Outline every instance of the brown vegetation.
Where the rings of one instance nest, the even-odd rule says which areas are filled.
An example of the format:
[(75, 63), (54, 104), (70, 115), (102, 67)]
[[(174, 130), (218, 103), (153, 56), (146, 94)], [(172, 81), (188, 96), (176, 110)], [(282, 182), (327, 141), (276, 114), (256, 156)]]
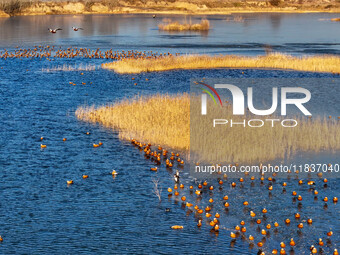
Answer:
[(190, 100), (188, 95), (184, 94), (175, 97), (167, 96), (140, 97), (133, 100), (126, 100), (110, 105), (98, 107), (79, 107), (76, 112), (77, 118), (88, 122), (97, 123), (109, 128), (118, 129), (120, 132), (119, 136), (124, 139), (129, 139), (134, 138), (138, 140), (151, 142), (153, 144), (161, 144), (170, 147), (180, 149), (189, 149), (189, 112)]
[(201, 69), (224, 68), (265, 68), (286, 69), (290, 69), (302, 71), (321, 72), (329, 72), (340, 73), (340, 57), (328, 55), (310, 56), (296, 57), (278, 53), (272, 53), (264, 56), (248, 57), (244, 56), (228, 55), (221, 55), (217, 56), (203, 55), (170, 56), (160, 57), (156, 59), (126, 59), (119, 61), (103, 64), (102, 67), (108, 69), (112, 69), (118, 73), (137, 73), (144, 72), (161, 71), (179, 69)]
[[(307, 119), (298, 119), (299, 125), (295, 128), (285, 128), (278, 124), (273, 129), (270, 125), (260, 128), (249, 128), (239, 127), (227, 128), (223, 126), (213, 129), (211, 120), (222, 116), (227, 119), (231, 118), (237, 122), (244, 118), (250, 117), (248, 113), (246, 117), (233, 116), (229, 106), (215, 108), (207, 119), (200, 116), (200, 101), (189, 97), (188, 94), (174, 96), (162, 95), (137, 98), (133, 100), (126, 100), (110, 105), (98, 107), (79, 107), (76, 112), (77, 118), (84, 121), (101, 124), (106, 127), (118, 130), (120, 138), (129, 140), (133, 138), (148, 143), (170, 147), (174, 149), (190, 149), (202, 160), (210, 162), (217, 162), (222, 159), (231, 162), (243, 162), (268, 160), (288, 157), (299, 151), (317, 152), (321, 150), (340, 150), (340, 136), (339, 121), (335, 119), (323, 119), (319, 118)], [(222, 149), (216, 154), (216, 146)], [(190, 122), (196, 124), (190, 126)], [(211, 104), (209, 109), (215, 105)]]
[(189, 22), (191, 23), (184, 23), (182, 24), (178, 22), (173, 22), (170, 20), (166, 22), (161, 24), (158, 26), (159, 30), (166, 31), (205, 31), (209, 30), (210, 26), (210, 24), (208, 20), (206, 19), (202, 19), (200, 23), (191, 24), (193, 23)]

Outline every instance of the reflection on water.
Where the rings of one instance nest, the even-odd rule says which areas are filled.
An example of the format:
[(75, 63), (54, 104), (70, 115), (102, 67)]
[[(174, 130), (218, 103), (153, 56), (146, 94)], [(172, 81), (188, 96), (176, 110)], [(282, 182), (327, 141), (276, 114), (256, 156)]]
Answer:
[[(36, 16), (23, 16), (7, 18), (0, 18), (0, 47), (31, 46), (35, 44), (50, 44), (58, 46), (67, 46), (111, 48), (119, 50), (158, 50), (162, 48), (172, 49), (177, 52), (218, 53), (251, 54), (264, 54), (264, 45), (270, 45), (275, 50), (296, 54), (311, 53), (325, 53), (340, 54), (340, 43), (338, 37), (340, 27), (338, 23), (329, 21), (337, 14), (318, 13), (314, 14), (240, 14), (213, 16), (158, 15), (154, 20), (151, 15), (58, 15)], [(158, 32), (158, 26), (164, 18), (169, 18), (173, 21), (198, 23), (203, 18), (210, 20), (211, 28), (208, 33), (194, 32)], [(64, 29), (56, 34), (51, 34), (47, 32), (48, 27), (53, 28), (60, 27)], [(84, 27), (83, 31), (74, 32), (71, 28), (73, 26)]]

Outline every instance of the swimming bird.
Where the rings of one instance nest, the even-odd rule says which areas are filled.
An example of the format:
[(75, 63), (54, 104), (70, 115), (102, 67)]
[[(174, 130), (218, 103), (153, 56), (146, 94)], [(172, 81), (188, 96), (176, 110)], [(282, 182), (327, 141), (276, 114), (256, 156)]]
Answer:
[(73, 27), (71, 28), (75, 31), (81, 30), (85, 30), (83, 28)]
[(323, 240), (320, 238), (319, 239), (319, 243), (318, 241), (319, 246), (323, 246), (324, 244)]
[(154, 13), (153, 18), (156, 18), (156, 15)]
[(174, 179), (176, 183), (178, 183), (180, 178), (179, 173), (179, 172), (177, 169), (176, 172), (174, 175)]
[(183, 226), (177, 225), (175, 225), (170, 227), (173, 229), (183, 229)]
[(53, 29), (49, 28), (48, 29), (50, 33), (55, 33), (59, 30), (63, 30), (60, 28)]
[(313, 246), (311, 248), (311, 252), (312, 254), (316, 254), (317, 253), (317, 249)]

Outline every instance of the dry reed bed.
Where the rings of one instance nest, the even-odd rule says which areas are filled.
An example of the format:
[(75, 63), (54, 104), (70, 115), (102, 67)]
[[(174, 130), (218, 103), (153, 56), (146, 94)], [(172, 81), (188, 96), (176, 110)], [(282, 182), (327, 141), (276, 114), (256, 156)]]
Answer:
[(210, 24), (208, 20), (206, 19), (202, 19), (200, 23), (190, 24), (192, 23), (184, 23), (182, 24), (178, 22), (171, 22), (171, 20), (168, 21), (164, 23), (158, 25), (159, 30), (166, 31), (205, 31), (209, 30), (210, 26)]
[[(229, 162), (248, 162), (269, 160), (288, 157), (299, 151), (318, 152), (322, 150), (340, 150), (340, 132), (338, 119), (300, 119), (298, 127), (294, 128), (284, 128), (278, 125), (272, 128), (268, 125), (262, 128), (247, 128), (239, 127), (227, 128), (223, 126), (212, 129), (212, 119), (218, 117), (231, 118), (235, 121), (241, 121), (240, 117), (232, 116), (228, 107), (223, 108), (219, 107), (214, 110), (214, 114), (210, 114), (208, 118), (201, 118), (200, 113), (200, 101), (191, 99), (188, 94), (174, 96), (162, 95), (137, 98), (133, 100), (126, 100), (107, 106), (93, 107), (79, 107), (75, 113), (78, 119), (93, 123), (98, 123), (109, 128), (118, 129), (120, 138), (125, 139), (134, 138), (141, 141), (173, 148), (188, 150), (199, 156), (200, 160), (208, 162), (219, 162), (227, 160)], [(191, 119), (195, 125), (190, 126), (190, 111), (192, 112)], [(210, 109), (215, 106), (209, 105)], [(216, 150), (217, 145), (220, 149)]]
[[(190, 109), (191, 113), (191, 142), (190, 144), (192, 155), (191, 159), (195, 161), (199, 160), (211, 163), (235, 163), (243, 162), (250, 163), (289, 158), (298, 152), (312, 152), (316, 153), (324, 150), (329, 151), (340, 150), (340, 137), (339, 120), (316, 117), (311, 119), (291, 116), (289, 119), (294, 119), (298, 121), (298, 126), (294, 128), (290, 128), (282, 127), (280, 122), (276, 122), (273, 128), (270, 122), (265, 121), (265, 119), (285, 119), (280, 116), (274, 116), (262, 117), (253, 115), (248, 112), (245, 116), (233, 116), (231, 105), (221, 107), (209, 102), (209, 113), (204, 117), (201, 116), (201, 99), (191, 98), (191, 105)], [(213, 129), (213, 119), (226, 119), (230, 122), (231, 121), (240, 123), (252, 119), (262, 119), (266, 124), (260, 128), (253, 128), (248, 126), (238, 125), (218, 125)]]
[(306, 56), (300, 57), (296, 57), (279, 53), (272, 53), (264, 56), (248, 57), (244, 56), (226, 55), (213, 56), (205, 55), (168, 56), (155, 59), (124, 59), (120, 61), (102, 64), (102, 68), (111, 69), (118, 73), (135, 73), (172, 70), (177, 69), (201, 69), (224, 68), (263, 68), (286, 69), (290, 69), (302, 71), (321, 72), (329, 72), (340, 73), (340, 57), (329, 55)]
[(121, 138), (126, 139), (134, 138), (138, 140), (150, 142), (153, 144), (160, 144), (174, 148), (181, 149), (189, 149), (189, 110), (190, 100), (188, 95), (179, 95), (175, 97), (157, 95), (153, 97), (141, 97), (131, 100), (125, 100), (111, 105), (98, 107), (79, 107), (76, 111), (77, 118), (89, 122), (102, 124), (103, 126), (120, 130), (119, 134)]

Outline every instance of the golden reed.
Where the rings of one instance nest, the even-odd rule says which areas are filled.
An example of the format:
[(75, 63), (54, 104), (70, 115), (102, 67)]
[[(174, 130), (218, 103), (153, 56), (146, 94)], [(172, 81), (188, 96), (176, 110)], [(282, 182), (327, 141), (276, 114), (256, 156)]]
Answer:
[(327, 72), (340, 73), (340, 57), (336, 56), (328, 55), (306, 56), (298, 57), (277, 53), (272, 53), (264, 56), (248, 57), (244, 56), (226, 55), (211, 56), (207, 55), (168, 56), (152, 59), (124, 59), (120, 61), (102, 64), (102, 68), (111, 69), (118, 73), (138, 73), (145, 72), (162, 71), (178, 69), (202, 69), (225, 68), (262, 68), (289, 69), (302, 71), (321, 72)]
[(104, 126), (110, 128), (118, 129), (120, 137), (124, 139), (129, 139), (134, 138), (140, 141), (146, 141), (154, 144), (158, 144), (178, 149), (189, 149), (189, 144), (190, 140), (189, 135), (189, 122), (190, 118), (189, 113), (190, 100), (188, 94), (174, 96), (162, 95), (158, 95), (150, 97), (141, 97), (130, 100), (126, 100), (110, 105), (98, 107), (79, 107), (76, 111), (77, 118), (85, 121), (102, 124)]
[(202, 19), (200, 23), (192, 24), (190, 23), (186, 23), (182, 24), (178, 22), (171, 22), (171, 20), (168, 21), (159, 25), (158, 26), (159, 30), (166, 31), (205, 31), (209, 30), (210, 26), (210, 24), (208, 20), (206, 19)]
[[(129, 139), (134, 138), (141, 141), (169, 147), (176, 149), (189, 150), (190, 139), (192, 149), (202, 160), (210, 162), (218, 162), (222, 159), (231, 162), (251, 162), (269, 160), (288, 157), (300, 151), (311, 152), (318, 152), (324, 150), (340, 150), (340, 137), (339, 120), (335, 118), (330, 119), (312, 118), (313, 119), (303, 118), (298, 119), (299, 125), (295, 128), (286, 128), (276, 125), (273, 129), (269, 124), (261, 128), (237, 127), (229, 128), (222, 126), (213, 129), (211, 120), (216, 117), (231, 118), (235, 121), (241, 121), (242, 117), (238, 116), (233, 116), (229, 106), (222, 108), (218, 106), (208, 118), (203, 118), (198, 114), (192, 114), (191, 119), (198, 125), (191, 125), (191, 138), (190, 135), (190, 111), (200, 113), (200, 100), (191, 100), (188, 94), (174, 96), (164, 95), (157, 95), (149, 97), (141, 97), (130, 100), (125, 100), (111, 105), (96, 107), (79, 107), (75, 113), (78, 119), (89, 122), (101, 124), (106, 127), (119, 130), (119, 136), (123, 139)], [(219, 154), (215, 153), (216, 142), (221, 149)], [(209, 104), (209, 109), (214, 106)], [(251, 117), (247, 114), (244, 118)]]

